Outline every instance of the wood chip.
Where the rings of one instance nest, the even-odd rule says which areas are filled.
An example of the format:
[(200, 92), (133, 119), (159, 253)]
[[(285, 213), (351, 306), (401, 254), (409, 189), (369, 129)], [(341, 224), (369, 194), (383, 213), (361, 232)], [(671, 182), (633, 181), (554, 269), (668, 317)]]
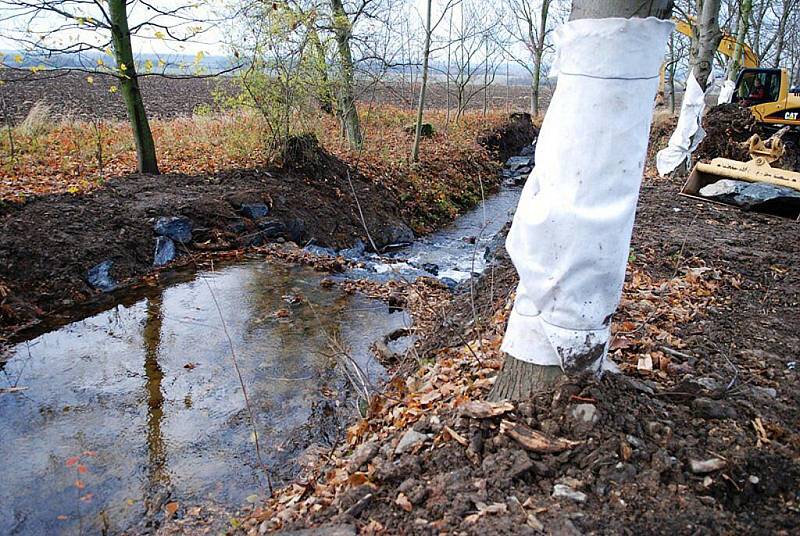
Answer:
[(448, 426), (444, 426), (444, 431), (454, 440), (460, 444), (464, 446), (468, 446), (469, 442), (468, 440), (456, 432)]
[(561, 438), (549, 438), (542, 434), (521, 423), (517, 423), (503, 419), (501, 423), (500, 431), (505, 434), (514, 439), (527, 450), (538, 453), (558, 453), (572, 448), (582, 443)]
[(486, 401), (475, 400), (467, 402), (460, 407), (461, 415), (478, 419), (483, 419), (498, 416), (514, 410), (514, 405), (509, 402), (497, 403), (486, 402)]
[(395, 503), (407, 512), (411, 512), (413, 508), (411, 503), (404, 493), (399, 493), (395, 501)]

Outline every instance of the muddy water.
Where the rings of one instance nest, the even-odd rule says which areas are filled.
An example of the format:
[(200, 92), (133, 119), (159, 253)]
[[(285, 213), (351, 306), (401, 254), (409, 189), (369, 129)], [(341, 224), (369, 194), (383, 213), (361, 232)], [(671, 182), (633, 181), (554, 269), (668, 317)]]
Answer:
[[(194, 280), (155, 291), (129, 306), (120, 306), (17, 345), (0, 374), (0, 388), (21, 387), (23, 392), (0, 394), (0, 476), (0, 534), (97, 533), (105, 525), (114, 533), (137, 524), (144, 514), (161, 511), (169, 500), (187, 504), (208, 500), (234, 506), (265, 493), (265, 480), (254, 449), (254, 436), (231, 358), (230, 345), (219, 318), (209, 286), (220, 305), (256, 419), (264, 463), (281, 470), (311, 442), (323, 443), (336, 425), (337, 406), (352, 404), (354, 398), (345, 396), (346, 385), (328, 357), (329, 336), (338, 336), (373, 381), (379, 380), (382, 370), (371, 358), (368, 346), (377, 338), (408, 323), (405, 313), (392, 313), (380, 302), (320, 289), (318, 273), (255, 261), (199, 275)], [(315, 305), (288, 303), (299, 294)], [(274, 314), (281, 309), (289, 314), (281, 319)]]
[[(406, 313), (392, 313), (380, 302), (319, 288), (320, 275), (310, 270), (253, 260), (184, 278), (181, 282), (133, 296), (120, 296), (120, 305), (18, 344), (0, 372), (0, 534), (22, 534), (146, 532), (163, 517), (166, 505), (219, 504), (229, 509), (266, 496), (266, 478), (255, 449), (254, 432), (231, 357), (231, 345), (247, 390), (264, 461), (276, 481), (290, 477), (293, 465), (308, 447), (329, 442), (340, 424), (339, 418), (353, 414), (357, 399), (330, 355), (331, 336), (341, 341), (372, 383), (380, 381), (384, 372), (372, 357), (368, 347), (378, 338), (411, 323)], [(422, 266), (435, 264), (439, 277), (458, 282), (484, 269), (484, 248), (509, 218), (520, 194), (517, 188), (502, 191), (447, 228), (387, 257), (366, 256), (368, 269), (356, 270), (347, 277), (411, 277), (432, 274)]]

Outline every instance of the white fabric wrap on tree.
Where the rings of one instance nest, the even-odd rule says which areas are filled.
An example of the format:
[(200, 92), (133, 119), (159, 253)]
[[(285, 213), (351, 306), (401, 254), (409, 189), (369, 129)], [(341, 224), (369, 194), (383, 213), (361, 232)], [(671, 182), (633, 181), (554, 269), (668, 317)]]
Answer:
[(688, 160), (699, 144), (705, 137), (705, 131), (700, 124), (705, 106), (705, 94), (695, 77), (693, 72), (690, 72), (683, 98), (679, 118), (675, 130), (671, 136), (667, 147), (657, 153), (656, 163), (659, 174), (664, 176), (672, 172), (683, 162)]
[(653, 18), (641, 19), (581, 19), (564, 24), (556, 32), (558, 82), (537, 141), (536, 164), (523, 192), (505, 245), (521, 278), (501, 349), (519, 360), (542, 365), (560, 365), (563, 369), (590, 368), (599, 371), (605, 364), (612, 316), (619, 303), (625, 275), (634, 216), (641, 182), (660, 69), (672, 23)]

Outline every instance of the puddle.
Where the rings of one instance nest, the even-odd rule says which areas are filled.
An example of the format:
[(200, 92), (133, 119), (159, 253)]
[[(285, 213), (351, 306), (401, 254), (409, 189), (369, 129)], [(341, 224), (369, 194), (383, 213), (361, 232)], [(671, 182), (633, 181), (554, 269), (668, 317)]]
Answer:
[[(266, 481), (256, 459), (252, 430), (229, 350), (228, 335), (232, 341), (256, 419), (264, 463), (282, 469), (312, 441), (322, 442), (335, 429), (337, 414), (352, 413), (352, 406), (336, 412), (337, 406), (354, 404), (354, 396), (346, 397), (347, 386), (329, 357), (328, 336), (339, 337), (372, 381), (379, 381), (383, 371), (367, 350), (374, 340), (409, 323), (406, 313), (392, 313), (380, 302), (319, 288), (320, 274), (306, 269), (251, 261), (153, 292), (128, 306), (122, 305), (17, 345), (0, 372), (0, 387), (20, 387), (26, 390), (0, 395), (0, 457), (4, 462), (0, 495), (0, 534), (97, 533), (106, 525), (112, 534), (136, 525), (147, 513), (161, 512), (168, 500), (188, 504), (208, 500), (236, 507), (252, 495), (265, 496)], [(212, 289), (226, 320), (227, 336), (223, 329), (208, 284)], [(289, 303), (292, 295), (302, 295), (315, 305)], [(275, 318), (276, 310), (289, 312), (286, 318)]]

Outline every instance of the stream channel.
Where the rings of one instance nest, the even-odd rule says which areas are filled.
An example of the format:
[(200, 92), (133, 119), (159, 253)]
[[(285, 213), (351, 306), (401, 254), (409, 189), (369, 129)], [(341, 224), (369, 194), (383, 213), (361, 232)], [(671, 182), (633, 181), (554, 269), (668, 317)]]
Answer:
[[(232, 345), (254, 415), (263, 463), (270, 468), (274, 484), (286, 483), (303, 452), (311, 445), (329, 445), (348, 414), (353, 416), (355, 396), (328, 351), (331, 336), (343, 342), (371, 382), (380, 383), (385, 373), (369, 349), (373, 342), (411, 322), (405, 311), (392, 312), (383, 302), (320, 287), (322, 275), (308, 268), (248, 259), (207, 271), (183, 274), (175, 282), (124, 296), (112, 308), (16, 343), (0, 365), (0, 534), (80, 534), (147, 532), (163, 517), (166, 504), (217, 504), (230, 510), (266, 497), (267, 484), (255, 451), (255, 437), (231, 355)], [(336, 276), (386, 278), (436, 275), (452, 286), (483, 270), (485, 247), (509, 219), (519, 198), (521, 187), (506, 187), (445, 229), (381, 258), (361, 253), (366, 268)], [(288, 316), (274, 314), (282, 308)]]

